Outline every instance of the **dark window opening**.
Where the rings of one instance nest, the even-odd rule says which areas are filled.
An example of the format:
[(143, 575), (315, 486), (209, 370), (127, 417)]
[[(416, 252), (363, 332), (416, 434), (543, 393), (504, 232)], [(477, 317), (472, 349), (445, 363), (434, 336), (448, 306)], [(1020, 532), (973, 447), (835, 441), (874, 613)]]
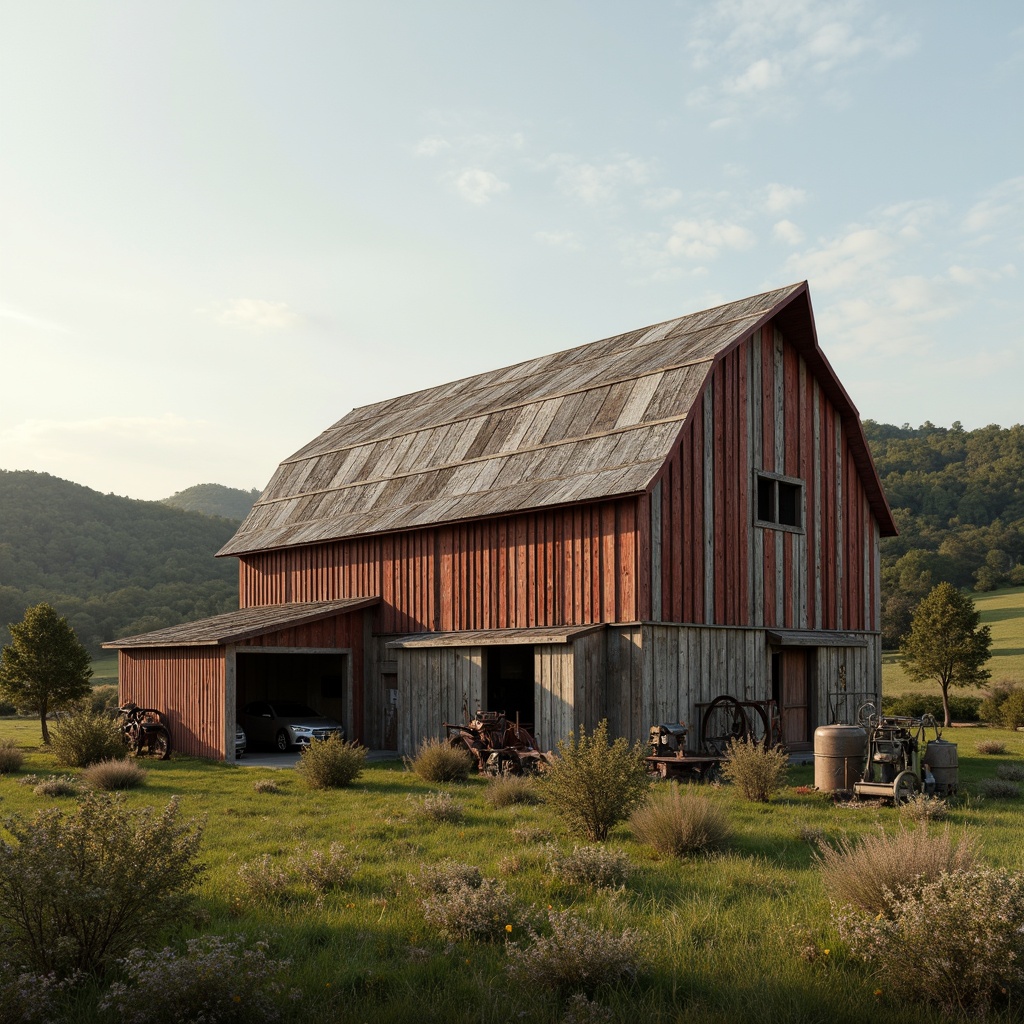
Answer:
[(802, 484), (761, 474), (757, 475), (757, 508), (756, 517), (759, 525), (781, 526), (796, 529), (802, 529)]
[(532, 646), (515, 645), (511, 646), (491, 646), (486, 648), (486, 706), (481, 710), (505, 713), (508, 720), (514, 722), (518, 719), (519, 723), (530, 730), (534, 726), (534, 651)]

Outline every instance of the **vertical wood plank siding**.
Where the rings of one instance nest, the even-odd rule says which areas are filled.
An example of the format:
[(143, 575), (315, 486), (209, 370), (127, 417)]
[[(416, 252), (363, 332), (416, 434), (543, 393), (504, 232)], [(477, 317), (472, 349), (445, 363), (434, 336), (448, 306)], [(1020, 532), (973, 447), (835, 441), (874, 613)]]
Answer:
[(432, 630), (451, 631), (628, 621), (637, 619), (640, 584), (649, 591), (650, 576), (637, 565), (640, 531), (649, 537), (650, 525), (641, 531), (636, 498), (532, 514), (249, 555), (240, 559), (240, 606), (244, 608), (274, 603), (319, 601), (377, 595), (382, 597), (378, 630), (383, 633), (407, 633)]
[(471, 717), (483, 703), (483, 655), (480, 647), (453, 648), (444, 647), (403, 650), (397, 660), (397, 678), (400, 710), (398, 736), (399, 751), (413, 755), (424, 740), (443, 736), (442, 722), (463, 723), (466, 711)]
[(122, 703), (133, 700), (138, 706), (156, 708), (162, 711), (171, 734), (173, 749), (177, 752), (206, 758), (223, 759), (225, 755), (225, 652), (223, 647), (183, 647), (181, 648), (123, 649), (119, 651), (119, 698)]
[[(878, 531), (864, 486), (851, 454), (841, 417), (819, 386), (798, 351), (769, 326), (724, 355), (711, 371), (704, 393), (665, 466), (646, 498), (649, 507), (642, 520), (661, 530), (657, 545), (640, 533), (640, 565), (660, 579), (649, 588), (658, 601), (645, 600), (642, 589), (639, 619), (717, 625), (872, 631), (880, 629), (875, 589), (878, 576)], [(799, 479), (803, 485), (802, 528), (798, 531), (754, 526), (757, 496), (754, 486), (758, 471)]]

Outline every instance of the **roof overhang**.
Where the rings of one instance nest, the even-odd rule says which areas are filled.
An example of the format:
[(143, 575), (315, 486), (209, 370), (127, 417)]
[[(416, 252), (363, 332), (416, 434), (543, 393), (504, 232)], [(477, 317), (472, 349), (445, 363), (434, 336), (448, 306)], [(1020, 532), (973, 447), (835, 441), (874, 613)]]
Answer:
[(766, 630), (766, 637), (769, 643), (776, 646), (795, 648), (828, 647), (843, 647), (866, 648), (869, 640), (864, 634), (845, 632), (817, 630), (771, 630)]
[(368, 597), (322, 602), (294, 603), (262, 606), (245, 609), (105, 643), (102, 647), (121, 649), (196, 646), (222, 646), (239, 642), (274, 631), (306, 624), (371, 607), (379, 603), (380, 597)]
[(577, 638), (604, 629), (603, 623), (580, 626), (556, 627), (541, 627), (514, 629), (425, 633), (411, 635), (394, 639), (386, 643), (387, 648), (396, 649), (528, 645), (541, 644), (566, 644)]

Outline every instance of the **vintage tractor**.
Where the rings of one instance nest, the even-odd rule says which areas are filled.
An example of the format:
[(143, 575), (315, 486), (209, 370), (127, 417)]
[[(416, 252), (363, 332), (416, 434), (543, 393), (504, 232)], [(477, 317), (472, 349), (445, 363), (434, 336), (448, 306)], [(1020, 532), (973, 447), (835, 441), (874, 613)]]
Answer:
[(537, 748), (536, 742), (528, 730), (516, 721), (508, 721), (505, 712), (483, 712), (478, 709), (475, 718), (464, 725), (443, 724), (451, 747), (468, 749), (476, 760), (478, 770), (482, 773), (495, 775), (518, 774), (538, 771), (547, 758)]

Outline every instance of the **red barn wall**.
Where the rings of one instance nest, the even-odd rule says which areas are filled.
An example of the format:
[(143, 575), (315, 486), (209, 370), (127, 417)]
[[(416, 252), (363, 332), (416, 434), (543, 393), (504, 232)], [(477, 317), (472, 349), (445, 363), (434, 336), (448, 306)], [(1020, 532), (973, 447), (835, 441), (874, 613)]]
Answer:
[(298, 601), (319, 601), (379, 595), (382, 599), (376, 629), (382, 633), (492, 629), (637, 620), (638, 614), (638, 498), (621, 500), (387, 535), (242, 556), (240, 560), (240, 607)]
[[(704, 391), (650, 497), (641, 563), (652, 567), (650, 597), (640, 608), (640, 618), (711, 625), (874, 631), (880, 627), (876, 589), (878, 578), (878, 528), (847, 442), (841, 415), (822, 391), (798, 351), (768, 327), (726, 354), (713, 368)], [(803, 481), (803, 528), (800, 532), (755, 526), (756, 471), (780, 474)]]

